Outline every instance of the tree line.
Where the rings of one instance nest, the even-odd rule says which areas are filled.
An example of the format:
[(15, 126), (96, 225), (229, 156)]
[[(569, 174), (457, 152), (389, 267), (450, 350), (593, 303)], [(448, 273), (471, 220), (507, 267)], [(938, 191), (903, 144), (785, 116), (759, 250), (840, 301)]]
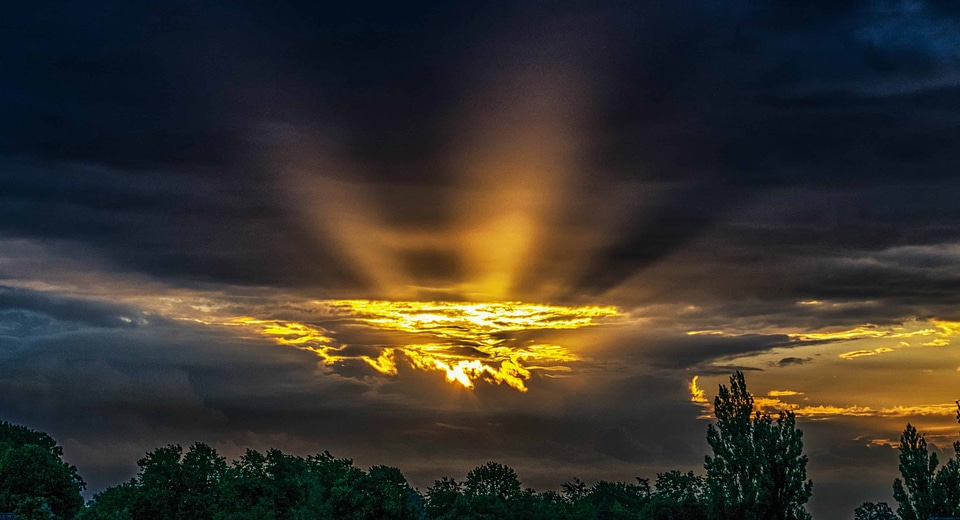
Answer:
[[(791, 411), (780, 411), (774, 416), (756, 410), (742, 373), (730, 377), (730, 386), (721, 385), (714, 401), (715, 422), (707, 428), (707, 440), (713, 453), (705, 458), (705, 475), (672, 471), (657, 474), (654, 481), (638, 477), (635, 482), (600, 481), (590, 485), (576, 478), (562, 485), (560, 491), (539, 491), (524, 487), (513, 468), (491, 461), (468, 472), (462, 481), (445, 476), (423, 491), (412, 488), (399, 469), (382, 465), (362, 470), (349, 459), (335, 457), (327, 452), (301, 458), (275, 449), (264, 452), (250, 450), (231, 464), (210, 446), (198, 442), (186, 449), (175, 444), (155, 449), (138, 461), (139, 471), (131, 480), (98, 493), (85, 505), (81, 493), (85, 485), (76, 468), (62, 460), (62, 450), (48, 434), (0, 421), (0, 513), (13, 512), (18, 520), (304, 520), (311, 519), (392, 520), (514, 519), (519, 520), (809, 520), (804, 506), (812, 494), (813, 483), (806, 477), (807, 458), (803, 453), (802, 434)], [(954, 458), (937, 471), (936, 454), (928, 454), (924, 439), (909, 424), (901, 441), (901, 474), (895, 485), (899, 518), (884, 504), (864, 504), (855, 511), (856, 520), (922, 520), (960, 504), (960, 466)]]

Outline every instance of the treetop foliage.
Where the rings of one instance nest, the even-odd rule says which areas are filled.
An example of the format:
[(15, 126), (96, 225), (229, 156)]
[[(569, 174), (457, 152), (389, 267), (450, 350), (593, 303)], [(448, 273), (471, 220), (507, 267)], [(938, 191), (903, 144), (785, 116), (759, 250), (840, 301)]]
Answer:
[[(930, 453), (924, 435), (920, 434), (915, 427), (908, 423), (900, 437), (899, 454), (899, 469), (902, 478), (895, 479), (893, 486), (893, 495), (898, 504), (897, 513), (901, 520), (926, 520), (932, 516), (949, 517), (960, 516), (960, 441), (953, 442), (954, 456), (950, 458), (938, 470), (939, 460), (935, 453)], [(957, 401), (957, 421), (960, 422), (960, 401)]]
[(707, 440), (715, 454), (705, 458), (707, 497), (712, 509), (712, 518), (799, 520), (811, 518), (803, 507), (812, 494), (812, 482), (806, 479), (807, 458), (803, 453), (802, 433), (796, 426), (794, 414), (789, 411), (780, 411), (776, 419), (765, 413), (755, 411), (753, 397), (747, 390), (743, 372), (736, 372), (730, 379), (730, 388), (721, 385), (714, 403), (716, 425), (708, 425)]
[(0, 512), (14, 512), (21, 518), (64, 519), (73, 518), (83, 505), (81, 491), (85, 486), (75, 467), (62, 461), (62, 449), (48, 434), (0, 420)]
[[(54, 488), (0, 495), (0, 512), (17, 508), (21, 518), (74, 518), (81, 520), (275, 520), (337, 519), (360, 520), (746, 520), (791, 520), (809, 518), (802, 506), (810, 496), (812, 483), (805, 479), (806, 458), (802, 453), (802, 435), (790, 413), (782, 411), (776, 419), (753, 410), (753, 398), (747, 390), (742, 372), (732, 375), (730, 387), (721, 386), (715, 404), (717, 423), (708, 427), (707, 438), (715, 454), (705, 459), (706, 476), (672, 470), (657, 474), (653, 487), (647, 479), (637, 478), (635, 483), (600, 481), (590, 485), (576, 478), (563, 484), (560, 491), (538, 492), (524, 486), (513, 468), (490, 461), (468, 472), (463, 482), (444, 476), (423, 492), (412, 488), (397, 467), (373, 466), (366, 471), (327, 452), (301, 458), (273, 449), (263, 452), (248, 450), (232, 464), (207, 444), (197, 443), (186, 449), (177, 444), (154, 449), (138, 461), (139, 471), (130, 481), (97, 493), (84, 508), (79, 497), (80, 476), (56, 484), (77, 500), (66, 508)], [(44, 460), (55, 462), (68, 476), (76, 471), (59, 461), (60, 449), (49, 435), (0, 422), (0, 479), (47, 471)], [(1, 451), (15, 444), (8, 439), (15, 439), (20, 451)]]

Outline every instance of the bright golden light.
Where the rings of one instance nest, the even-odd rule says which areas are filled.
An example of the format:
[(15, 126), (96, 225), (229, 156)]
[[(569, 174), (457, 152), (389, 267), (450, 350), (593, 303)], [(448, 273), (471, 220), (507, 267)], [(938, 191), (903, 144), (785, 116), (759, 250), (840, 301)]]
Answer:
[(856, 359), (854, 358), (869, 356), (892, 352), (895, 350), (890, 348), (884, 347), (879, 347), (872, 350), (864, 350), (864, 349), (841, 353), (839, 357), (843, 359)]
[[(897, 340), (895, 347), (902, 348), (914, 346), (933, 347), (942, 347), (951, 345), (951, 338), (960, 335), (960, 322), (950, 321), (932, 318), (923, 320), (915, 319), (906, 320), (901, 325), (883, 326), (865, 324), (852, 328), (835, 329), (812, 332), (798, 332), (770, 329), (763, 332), (774, 334), (784, 334), (792, 340), (800, 342), (828, 342), (847, 343), (856, 341)], [(841, 359), (850, 360), (870, 356), (895, 352), (894, 343), (870, 349), (864, 348), (843, 352), (838, 355)], [(702, 335), (735, 336), (747, 333), (755, 333), (759, 331), (728, 331), (719, 329), (687, 330), (686, 335)], [(809, 302), (799, 302), (803, 304), (813, 304)]]
[[(354, 359), (361, 360), (382, 375), (398, 375), (398, 357), (403, 356), (411, 367), (422, 370), (442, 372), (448, 382), (472, 389), (478, 380), (507, 385), (521, 392), (527, 391), (526, 382), (534, 371), (569, 371), (568, 363), (579, 360), (578, 356), (563, 346), (529, 340), (520, 343), (514, 336), (520, 333), (541, 330), (569, 330), (592, 326), (620, 315), (615, 307), (587, 306), (576, 307), (508, 302), (486, 303), (385, 301), (360, 300), (328, 300), (312, 302), (319, 322), (314, 324), (285, 320), (254, 318), (249, 316), (216, 318), (208, 313), (202, 318), (180, 318), (212, 325), (229, 326), (273, 339), (276, 343), (314, 352), (328, 366)], [(368, 346), (368, 351), (375, 350), (376, 355), (348, 353), (348, 344), (337, 341), (337, 327), (344, 329), (354, 327), (389, 334), (394, 344)]]
[(426, 344), (415, 343), (396, 347), (417, 369), (442, 371), (449, 382), (472, 388), (476, 380), (483, 379), (512, 387), (522, 392), (527, 390), (525, 383), (531, 376), (531, 370), (565, 370), (563, 365), (579, 358), (562, 346), (548, 344), (506, 345), (505, 333), (551, 329), (574, 329), (595, 325), (600, 319), (618, 316), (616, 307), (583, 306), (575, 307), (504, 302), (492, 303), (375, 301), (369, 300), (333, 300), (318, 303), (332, 314), (350, 316), (375, 329), (429, 336), (436, 341)]
[(935, 416), (951, 416), (956, 413), (957, 408), (955, 403), (929, 404), (910, 406), (898, 406), (874, 408), (869, 406), (845, 406), (821, 405), (811, 406), (786, 403), (776, 398), (755, 397), (755, 405), (757, 409), (771, 413), (781, 410), (789, 410), (798, 416), (820, 419), (826, 419), (837, 416), (858, 417), (892, 417)]
[(700, 376), (694, 376), (691, 380), (689, 384), (689, 388), (691, 396), (691, 402), (699, 404), (708, 404), (709, 402), (705, 394), (704, 390), (698, 387), (697, 382)]
[(334, 310), (357, 316), (363, 321), (378, 328), (415, 333), (428, 332), (441, 337), (459, 337), (488, 338), (491, 334), (499, 332), (544, 329), (575, 329), (594, 324), (594, 320), (618, 315), (617, 308), (593, 306), (574, 307), (528, 304), (517, 302), (485, 303), (376, 301), (368, 300), (331, 300), (318, 303)]

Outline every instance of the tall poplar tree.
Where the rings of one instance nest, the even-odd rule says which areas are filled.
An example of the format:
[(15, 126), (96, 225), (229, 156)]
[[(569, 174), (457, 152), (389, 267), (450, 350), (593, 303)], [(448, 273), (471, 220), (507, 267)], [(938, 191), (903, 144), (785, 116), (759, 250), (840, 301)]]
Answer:
[(737, 371), (730, 379), (730, 388), (721, 385), (714, 403), (716, 425), (708, 425), (707, 440), (715, 455), (706, 457), (706, 492), (712, 508), (711, 517), (717, 520), (735, 519), (742, 520), (806, 520), (811, 517), (803, 507), (812, 493), (812, 482), (806, 479), (807, 456), (803, 455), (802, 432), (796, 426), (794, 414), (789, 411), (780, 411), (776, 420), (768, 414), (755, 411), (753, 397), (747, 390), (743, 374)]
[(895, 479), (893, 487), (894, 498), (898, 503), (898, 515), (904, 520), (927, 520), (936, 507), (934, 481), (938, 460), (936, 454), (928, 451), (926, 440), (923, 435), (918, 433), (917, 429), (908, 423), (900, 438), (899, 455), (899, 468), (902, 478)]
[[(960, 441), (953, 442), (954, 457), (948, 459), (939, 470), (935, 478), (935, 491), (937, 500), (941, 505), (941, 510), (936, 512), (946, 515), (955, 516), (960, 515)], [(956, 401), (957, 407), (956, 419), (960, 424), (960, 401)]]

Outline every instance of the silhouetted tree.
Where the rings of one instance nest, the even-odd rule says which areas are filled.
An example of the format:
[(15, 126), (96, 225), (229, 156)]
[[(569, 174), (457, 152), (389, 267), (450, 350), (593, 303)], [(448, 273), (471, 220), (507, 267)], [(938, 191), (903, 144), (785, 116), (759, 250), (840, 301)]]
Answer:
[(803, 507), (812, 493), (812, 482), (806, 479), (807, 458), (802, 452), (802, 432), (796, 426), (794, 413), (782, 410), (776, 419), (753, 409), (754, 399), (747, 390), (743, 374), (739, 371), (730, 377), (730, 388), (721, 385), (713, 406), (717, 422), (708, 426), (707, 440), (714, 452), (714, 457), (707, 456), (705, 461), (707, 498), (711, 506), (711, 516), (719, 520), (732, 519), (750, 520), (757, 519), (794, 520), (811, 518)]
[(81, 491), (85, 486), (75, 467), (62, 461), (62, 449), (48, 434), (0, 420), (0, 512), (17, 512), (21, 517), (40, 518), (52, 517), (58, 519), (71, 519), (83, 505)]
[(529, 489), (524, 491), (524, 495), (517, 517), (526, 520), (570, 520), (588, 517), (582, 516), (577, 516), (572, 507), (572, 503), (559, 493), (555, 491), (548, 491), (539, 493)]
[(225, 503), (231, 505), (231, 511), (222, 515), (224, 519), (237, 520), (257, 519), (270, 520), (276, 520), (278, 516), (278, 508), (275, 502), (276, 490), (275, 483), (268, 467), (267, 456), (255, 450), (248, 449), (229, 469), (222, 483), (222, 496)]
[[(936, 474), (934, 481), (935, 513), (939, 514), (956, 516), (960, 515), (960, 441), (953, 442), (954, 456), (948, 459)], [(960, 424), (960, 401), (958, 401), (956, 417)]]
[(451, 515), (458, 508), (458, 504), (463, 501), (463, 485), (452, 478), (445, 477), (434, 482), (434, 485), (427, 490), (427, 502), (426, 509), (429, 517), (434, 519), (453, 518)]
[(684, 474), (677, 471), (658, 473), (655, 485), (655, 491), (652, 495), (641, 516), (645, 520), (702, 520), (707, 518), (707, 507), (703, 500), (704, 484), (703, 478), (690, 472)]
[(411, 489), (399, 469), (386, 466), (374, 466), (365, 474), (361, 471), (351, 472), (349, 480), (344, 481), (339, 488), (345, 496), (360, 498), (349, 501), (353, 509), (349, 518), (360, 520), (395, 520), (418, 519), (423, 508), (422, 497)]
[(265, 455), (251, 449), (231, 466), (212, 448), (203, 444), (196, 444), (185, 454), (178, 444), (156, 449), (139, 461), (141, 469), (137, 477), (125, 484), (111, 488), (95, 496), (77, 520), (171, 520), (175, 519), (206, 520), (295, 520), (321, 518), (357, 520), (422, 520), (424, 516), (423, 498), (411, 489), (399, 469), (378, 465), (365, 472), (354, 466), (349, 459), (335, 459), (329, 452), (305, 458), (285, 454), (278, 450), (269, 450)]
[(571, 518), (594, 518), (597, 516), (593, 502), (589, 500), (590, 492), (590, 488), (584, 482), (577, 478), (574, 478), (573, 482), (566, 482), (561, 485), (561, 495), (568, 505), (568, 516)]
[(856, 508), (854, 512), (854, 520), (900, 520), (886, 502), (875, 503), (871, 502), (865, 502)]
[(138, 461), (140, 472), (134, 484), (136, 492), (131, 494), (130, 514), (135, 518), (146, 520), (175, 520), (181, 518), (189, 518), (199, 520), (214, 520), (222, 509), (221, 484), (227, 469), (226, 461), (212, 448), (202, 443), (196, 443), (184, 454), (180, 445), (171, 445), (154, 450)]
[(639, 484), (632, 484), (621, 482), (598, 481), (590, 490), (587, 497), (594, 505), (596, 518), (614, 520), (628, 519), (635, 518), (649, 502), (651, 494), (649, 483), (647, 479), (637, 479)]
[[(939, 462), (935, 453), (930, 453), (924, 436), (908, 422), (901, 436), (899, 450), (899, 469), (902, 478), (895, 479), (893, 486), (894, 497), (898, 503), (897, 511), (901, 520), (925, 520), (931, 516), (960, 516), (960, 440), (953, 443), (954, 454), (938, 469)], [(960, 423), (960, 401), (957, 401), (956, 419)]]
[[(516, 503), (522, 494), (521, 484), (514, 470), (507, 466), (494, 462), (489, 462), (468, 472), (467, 477), (463, 484), (463, 492), (471, 518), (505, 519), (514, 517)], [(461, 514), (465, 513), (461, 507)]]
[(915, 427), (908, 423), (900, 438), (899, 455), (899, 468), (902, 478), (895, 479), (893, 486), (894, 497), (898, 504), (897, 514), (904, 520), (927, 520), (935, 509), (934, 479), (938, 461), (935, 453), (929, 453), (924, 435), (919, 434)]
[(934, 481), (934, 498), (935, 502), (934, 513), (952, 516), (960, 515), (960, 441), (953, 444), (955, 454), (945, 462), (937, 472)]
[(521, 484), (515, 471), (510, 467), (491, 461), (468, 472), (464, 487), (465, 496), (472, 497), (485, 496), (494, 497), (504, 501), (508, 501), (519, 496), (521, 492)]
[(112, 487), (94, 495), (93, 500), (77, 514), (76, 520), (134, 520), (133, 512), (134, 504), (138, 490), (135, 481), (131, 480), (127, 483)]

